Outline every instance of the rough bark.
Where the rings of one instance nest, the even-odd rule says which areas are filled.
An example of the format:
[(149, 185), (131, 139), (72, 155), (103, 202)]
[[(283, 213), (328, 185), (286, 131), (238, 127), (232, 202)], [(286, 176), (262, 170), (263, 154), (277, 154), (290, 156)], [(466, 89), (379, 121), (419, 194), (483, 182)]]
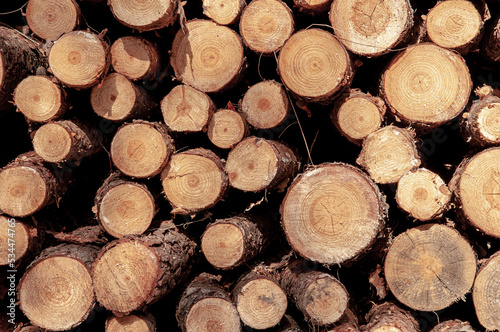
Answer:
[(401, 332), (418, 332), (419, 328), (418, 324), (411, 314), (407, 311), (402, 309), (390, 302), (386, 302), (372, 307), (366, 316), (367, 324), (360, 329), (364, 332), (372, 332), (380, 330), (383, 331), (387, 330)]

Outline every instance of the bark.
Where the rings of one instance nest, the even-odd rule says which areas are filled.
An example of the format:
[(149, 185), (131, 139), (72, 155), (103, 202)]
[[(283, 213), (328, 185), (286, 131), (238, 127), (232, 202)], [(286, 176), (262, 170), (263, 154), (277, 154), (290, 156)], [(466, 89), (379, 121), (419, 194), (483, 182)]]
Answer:
[(362, 327), (362, 332), (370, 332), (380, 330), (391, 330), (410, 332), (418, 332), (419, 328), (418, 324), (411, 314), (409, 312), (402, 309), (390, 302), (386, 302), (372, 307), (366, 317), (368, 324)]
[(477, 274), (472, 292), (472, 296), (476, 314), (480, 324), (487, 330), (496, 330), (500, 329), (500, 315), (498, 314), (497, 299), (496, 295), (498, 291), (498, 283), (496, 282), (498, 274), (498, 263), (500, 259), (500, 253), (496, 252), (487, 259), (483, 261)]

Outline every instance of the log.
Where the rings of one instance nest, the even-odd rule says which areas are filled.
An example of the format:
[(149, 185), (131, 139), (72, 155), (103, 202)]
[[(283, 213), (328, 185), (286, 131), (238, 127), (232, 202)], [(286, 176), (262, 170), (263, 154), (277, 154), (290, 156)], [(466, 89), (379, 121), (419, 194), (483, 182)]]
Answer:
[(265, 54), (270, 55), (280, 50), (283, 46), (286, 40), (291, 36), (294, 31), (295, 24), (292, 12), (288, 6), (283, 2), (279, 0), (254, 0), (249, 3), (242, 12), (239, 25), (239, 29), (242, 39), (249, 49), (258, 54)]
[(483, 261), (477, 274), (472, 292), (472, 297), (476, 315), (481, 325), (487, 330), (496, 330), (500, 329), (500, 316), (498, 313), (498, 282), (500, 253), (496, 252), (487, 259)]
[(103, 247), (93, 265), (93, 281), (96, 298), (100, 304), (117, 316), (127, 315), (133, 311), (141, 309), (155, 302), (170, 292), (177, 285), (187, 278), (192, 267), (196, 246), (187, 236), (177, 231), (174, 224), (166, 221), (158, 230), (153, 233), (139, 237), (135, 236), (114, 240)]
[(385, 102), (380, 98), (371, 96), (369, 93), (364, 93), (358, 90), (354, 89), (344, 96), (340, 97), (334, 105), (331, 116), (333, 124), (342, 135), (354, 144), (360, 145), (367, 136), (379, 129), (382, 124), (386, 110)]
[(220, 201), (226, 193), (228, 181), (224, 168), (223, 161), (211, 151), (206, 149), (199, 148), (177, 153), (171, 157), (170, 161), (161, 174), (161, 180), (164, 192), (173, 209), (170, 213), (183, 215), (194, 214), (198, 212), (212, 207)]
[(163, 28), (174, 24), (177, 18), (179, 1), (173, 0), (155, 0), (151, 1), (123, 0), (108, 0), (108, 4), (112, 13), (117, 21), (126, 26), (140, 32), (149, 31)]
[(477, 332), (477, 330), (472, 327), (468, 322), (463, 322), (459, 320), (455, 319), (456, 320), (450, 320), (442, 322), (436, 325), (431, 331), (432, 332)]
[(187, 85), (181, 84), (173, 88), (161, 101), (161, 108), (164, 121), (171, 130), (177, 132), (194, 132), (205, 131), (212, 116), (216, 108), (215, 104), (207, 94)]
[(323, 326), (332, 324), (338, 321), (347, 310), (349, 299), (349, 295), (344, 285), (330, 274), (319, 271), (308, 270), (304, 268), (305, 261), (301, 260), (296, 260), (288, 265), (281, 274), (281, 286), (289, 298), (303, 314), (306, 321), (314, 326)]
[(307, 259), (324, 264), (340, 264), (348, 260), (352, 260), (369, 249), (374, 242), (379, 232), (383, 228), (387, 210), (385, 198), (378, 188), (368, 176), (356, 167), (341, 163), (324, 163), (317, 166), (311, 167), (295, 178), (288, 190), (280, 209), (283, 229), (292, 248), (301, 256)]
[(160, 57), (161, 59), (160, 51), (156, 45), (141, 37), (137, 36), (125, 36), (117, 39), (110, 48), (111, 62), (113, 69), (118, 73), (133, 81), (142, 80), (146, 81), (153, 78), (160, 72), (161, 66)]
[(62, 34), (75, 30), (82, 24), (83, 18), (79, 5), (73, 0), (29, 0), (26, 10), (26, 18), (29, 28), (40, 38), (45, 40), (56, 41)]
[(495, 62), (500, 61), (500, 15), (497, 15), (493, 22), (485, 32), (481, 43), (480, 52), (481, 55), (488, 60)]
[(424, 168), (420, 168), (409, 172), (402, 176), (398, 182), (396, 193), (396, 201), (399, 207), (413, 218), (422, 221), (427, 221), (440, 218), (449, 208), (452, 195), (447, 186), (439, 175), (431, 171)]
[(347, 309), (343, 316), (341, 318), (332, 328), (327, 330), (327, 332), (360, 332), (359, 324), (358, 319), (354, 313), (349, 309)]
[(49, 67), (54, 76), (65, 85), (77, 89), (87, 89), (97, 84), (106, 74), (110, 66), (109, 55), (109, 47), (99, 36), (89, 32), (83, 31), (72, 31), (61, 36), (54, 44), (51, 48), (48, 58)]
[(351, 82), (353, 73), (349, 56), (345, 48), (339, 40), (329, 32), (315, 28), (306, 30), (302, 30), (292, 35), (285, 43), (279, 54), (278, 63), (278, 69), (282, 82), (297, 98), (312, 102), (327, 104), (343, 89), (349, 86)]
[(0, 251), (0, 266), (8, 267), (9, 270), (16, 270), (20, 263), (28, 261), (30, 257), (38, 255), (41, 251), (44, 238), (43, 232), (25, 222), (4, 215), (0, 215), (0, 243), (2, 244), (2, 248)]
[(21, 324), (16, 325), (16, 326), (13, 331), (14, 332), (44, 332), (44, 329), (41, 328), (33, 325), (20, 323)]
[(219, 109), (214, 113), (209, 122), (207, 130), (207, 134), (210, 141), (219, 148), (224, 149), (231, 149), (241, 141), (249, 133), (249, 129), (247, 123), (242, 114), (236, 111), (228, 109)]
[(218, 283), (218, 278), (212, 275), (206, 273), (202, 273), (191, 281), (183, 293), (177, 306), (176, 317), (179, 326), (183, 332), (193, 331), (194, 332), (208, 332), (215, 331), (226, 332), (241, 331), (241, 326), (238, 312), (229, 295)]
[(413, 16), (413, 10), (408, 0), (397, 0), (380, 2), (375, 0), (365, 1), (334, 0), (329, 15), (330, 22), (335, 34), (344, 44), (347, 49), (356, 54), (369, 57), (376, 57), (389, 52), (394, 48), (406, 41), (410, 34), (414, 23)]
[(141, 235), (148, 229), (157, 211), (155, 200), (153, 196), (144, 184), (123, 179), (118, 173), (112, 173), (104, 182), (97, 192), (95, 199), (95, 205), (96, 215), (105, 231), (114, 237), (119, 238), (129, 235)]
[(366, 316), (367, 324), (360, 329), (364, 332), (386, 331), (397, 332), (420, 332), (418, 323), (408, 311), (402, 309), (390, 302), (386, 302), (372, 307)]
[(111, 316), (107, 318), (105, 325), (105, 332), (145, 332), (156, 332), (156, 320), (151, 314), (147, 313), (138, 313), (120, 317), (116, 316)]
[(245, 61), (241, 39), (236, 32), (225, 26), (221, 26), (212, 21), (196, 19), (186, 23), (183, 28), (178, 31), (173, 41), (170, 62), (174, 70), (176, 78), (181, 82), (191, 86), (203, 92), (217, 92), (228, 89), (237, 83), (241, 77), (241, 73), (244, 68)]
[(424, 132), (448, 123), (462, 112), (467, 104), (472, 87), (469, 70), (464, 60), (459, 54), (431, 43), (422, 43), (417, 45), (413, 45), (401, 52), (392, 60), (387, 69), (383, 74), (380, 83), (380, 91), (389, 109), (397, 119)]
[(167, 163), (174, 150), (173, 140), (169, 137), (166, 125), (158, 123), (139, 120), (135, 120), (131, 123), (127, 123), (121, 126), (117, 131), (111, 143), (110, 155), (115, 166), (123, 173), (128, 176), (138, 178), (149, 178), (160, 173)]
[(246, 5), (246, 0), (203, 0), (202, 6), (203, 10), (203, 14), (211, 19), (218, 24), (223, 25), (230, 25), (236, 23), (239, 19), (242, 12)]
[(389, 288), (396, 298), (402, 303), (415, 310), (428, 311), (435, 311), (443, 309), (463, 298), (471, 289), (476, 272), (476, 255), (468, 241), (455, 230), (447, 226), (436, 224), (428, 224), (410, 229), (395, 238), (387, 254), (384, 267), (386, 280)]
[(81, 246), (70, 244), (62, 244), (55, 247), (50, 247), (44, 250), (37, 259), (30, 264), (20, 281), (18, 287), (19, 307), (33, 325), (53, 331), (65, 331), (77, 326), (85, 320), (93, 310), (95, 303), (94, 293), (92, 284), (91, 265), (98, 253), (98, 248), (94, 246)]
[(415, 136), (414, 132), (410, 130), (399, 128), (391, 125), (382, 128), (368, 135), (363, 142), (362, 149), (356, 161), (356, 163), (365, 169), (376, 183), (384, 184), (395, 183), (406, 173), (419, 167), (421, 163), (419, 153), (416, 147)]
[(331, 7), (332, 1), (333, 0), (294, 0), (294, 6), (301, 12), (303, 12), (310, 15), (320, 15), (325, 13), (329, 11)]
[(246, 91), (244, 96), (240, 103), (240, 110), (244, 115), (247, 122), (255, 129), (267, 129), (276, 127), (280, 125), (290, 116), (291, 108), (289, 100), (285, 90), (281, 84), (273, 80), (264, 80), (252, 86)]
[(123, 75), (118, 73), (111, 73), (102, 80), (101, 84), (93, 87), (91, 92), (90, 99), (93, 110), (98, 115), (106, 119), (117, 122), (121, 122), (136, 118), (145, 118), (149, 117), (151, 109), (156, 105), (151, 97), (144, 88), (133, 83)]

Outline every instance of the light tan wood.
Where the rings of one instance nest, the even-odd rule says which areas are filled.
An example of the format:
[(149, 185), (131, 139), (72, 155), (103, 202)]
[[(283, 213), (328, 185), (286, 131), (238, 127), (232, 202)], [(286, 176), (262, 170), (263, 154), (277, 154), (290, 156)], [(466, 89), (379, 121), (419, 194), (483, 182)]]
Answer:
[(332, 0), (294, 0), (294, 4), (296, 8), (297, 7), (299, 11), (312, 15), (323, 14), (329, 11), (331, 6)]
[(177, 13), (179, 2), (174, 0), (152, 0), (148, 1), (126, 0), (109, 0), (108, 4), (116, 20), (126, 26), (139, 31), (140, 32), (153, 30), (163, 28), (173, 24), (177, 17)]
[(500, 61), (500, 43), (499, 45), (500, 37), (500, 16), (497, 16), (486, 31), (482, 40), (481, 44), (480, 53), (488, 60), (496, 62)]
[(500, 316), (498, 313), (498, 299), (497, 295), (499, 291), (498, 279), (498, 275), (500, 272), (500, 256), (498, 251), (489, 258), (483, 262), (475, 279), (472, 294), (473, 301), (477, 317), (481, 325), (488, 330), (496, 330), (500, 329)]
[(139, 313), (120, 317), (115, 316), (111, 316), (106, 320), (105, 327), (105, 332), (156, 332), (156, 324), (155, 319), (152, 315), (148, 314)]
[(249, 130), (246, 122), (242, 114), (236, 111), (228, 109), (220, 109), (213, 114), (208, 125), (207, 134), (210, 141), (216, 146), (223, 149), (229, 149), (233, 147), (241, 141), (248, 134)]
[[(26, 255), (31, 242), (36, 234), (31, 234), (32, 228), (28, 228), (25, 224), (11, 217), (0, 215), (0, 266), (9, 266), (9, 270), (13, 270), (19, 261)], [(10, 263), (14, 263), (11, 266)]]
[(450, 320), (442, 322), (435, 326), (431, 331), (432, 332), (477, 332), (477, 330), (472, 327), (468, 322), (463, 322), (457, 319), (453, 320)]
[(71, 31), (77, 28), (82, 23), (82, 15), (78, 4), (73, 0), (30, 0), (26, 8), (26, 18), (28, 25), (33, 32), (42, 39), (47, 40), (55, 41), (63, 34)]
[(205, 15), (217, 23), (221, 25), (228, 25), (236, 23), (239, 19), (242, 11), (246, 5), (246, 0), (203, 0), (203, 14)]
[(367, 332), (416, 332), (420, 331), (418, 322), (415, 319), (410, 312), (402, 309), (396, 305), (390, 302), (386, 302), (372, 307), (366, 316), (367, 323), (368, 324), (362, 327), (362, 331)]
[(158, 48), (146, 39), (135, 36), (125, 36), (117, 39), (110, 48), (111, 62), (113, 68), (116, 72), (121, 74), (133, 81), (138, 80), (147, 80), (153, 78), (160, 70), (160, 52)]

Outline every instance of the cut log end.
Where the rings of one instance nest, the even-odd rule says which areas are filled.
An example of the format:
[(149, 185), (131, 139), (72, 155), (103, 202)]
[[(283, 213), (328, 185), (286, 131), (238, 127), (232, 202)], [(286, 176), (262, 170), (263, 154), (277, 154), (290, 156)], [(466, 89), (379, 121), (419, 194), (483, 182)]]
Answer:
[(49, 40), (53, 41), (58, 39), (63, 34), (71, 31), (78, 27), (82, 19), (80, 9), (77, 3), (73, 0), (29, 0), (26, 10), (26, 19), (29, 27), (36, 35), (45, 40)]
[(440, 323), (434, 327), (431, 331), (432, 332), (477, 332), (477, 330), (472, 327), (468, 322), (463, 322), (459, 320), (449, 320)]
[(217, 224), (207, 229), (203, 235), (201, 242), (201, 248), (208, 262), (215, 267), (223, 269), (233, 267), (243, 256), (245, 247), (244, 246), (244, 237), (242, 231), (237, 226), (230, 224)]
[(299, 10), (312, 15), (318, 15), (326, 13), (330, 9), (332, 1), (333, 0), (294, 0), (294, 4)]
[(163, 28), (173, 24), (177, 17), (177, 11), (178, 1), (172, 0), (162, 0), (144, 1), (138, 2), (134, 0), (109, 0), (108, 4), (115, 18), (121, 23), (126, 26), (141, 32)]
[(248, 131), (247, 123), (241, 114), (235, 111), (227, 109), (220, 109), (214, 113), (210, 120), (207, 131), (207, 134), (210, 141), (216, 146), (223, 149), (229, 149), (233, 147), (237, 144), (247, 135)]
[(485, 85), (476, 89), (475, 93), (480, 99), (473, 101), (473, 102), (468, 113), (464, 116), (465, 120), (462, 125), (462, 133), (466, 141), (470, 144), (476, 146), (488, 146), (500, 144), (500, 98), (493, 95), (493, 91), (491, 87)]
[(412, 315), (407, 311), (400, 308), (394, 304), (389, 302), (385, 302), (371, 308), (366, 317), (368, 324), (362, 328), (362, 331), (371, 332), (416, 332), (420, 331), (418, 323)]
[(0, 215), (0, 247), (2, 248), (0, 251), (0, 266), (5, 266), (12, 262), (12, 251), (8, 249), (14, 249), (15, 254), (14, 256), (15, 262), (19, 262), (28, 252), (33, 235), (30, 233), (30, 229), (25, 224), (7, 216)]
[(500, 329), (500, 318), (498, 306), (498, 299), (497, 295), (499, 291), (498, 276), (500, 272), (500, 257), (498, 251), (488, 259), (481, 267), (475, 279), (472, 294), (476, 315), (481, 325), (488, 330), (496, 330)]
[(204, 331), (208, 332), (213, 331), (229, 332), (234, 331), (240, 331), (241, 329), (238, 313), (235, 309), (233, 304), (226, 300), (219, 298), (208, 298), (199, 301), (192, 306), (186, 318), (186, 331)]
[(153, 77), (160, 70), (160, 52), (153, 44), (143, 38), (132, 36), (126, 36), (117, 39), (112, 45), (110, 49), (111, 59), (111, 63), (115, 71), (123, 75), (132, 81), (141, 80), (141, 79), (146, 80)]
[(217, 23), (221, 25), (229, 25), (235, 23), (240, 17), (241, 12), (245, 8), (246, 4), (246, 0), (203, 0), (203, 14), (205, 15)]
[(33, 140), (33, 146), (36, 153), (45, 160), (51, 162), (62, 162), (69, 154), (72, 147), (72, 137), (66, 129), (56, 123), (48, 123), (39, 128), (35, 133)]
[(105, 325), (105, 332), (156, 332), (156, 324), (155, 320), (152, 315), (136, 314), (130, 314), (132, 315), (122, 316), (123, 317), (112, 316), (107, 319)]

